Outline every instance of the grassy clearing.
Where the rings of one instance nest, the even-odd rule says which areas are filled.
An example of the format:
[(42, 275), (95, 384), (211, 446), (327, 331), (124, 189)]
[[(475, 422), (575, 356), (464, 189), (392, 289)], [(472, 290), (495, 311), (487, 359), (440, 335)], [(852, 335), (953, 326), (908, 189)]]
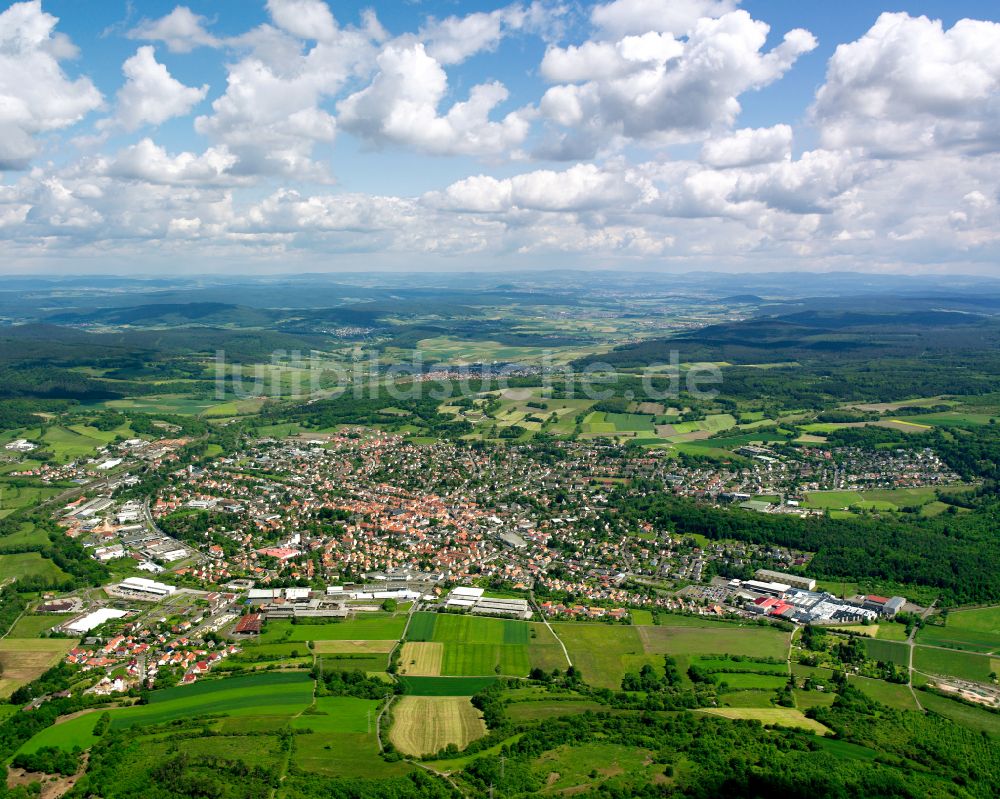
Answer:
[(642, 626), (653, 626), (653, 616), (651, 612), (647, 610), (633, 609), (629, 611), (629, 612), (633, 625)]
[(890, 707), (902, 710), (917, 710), (917, 706), (910, 690), (907, 686), (863, 677), (851, 677), (850, 681), (852, 685), (873, 699)]
[(34, 526), (29, 522), (23, 522), (17, 531), (7, 536), (0, 537), (0, 551), (36, 546), (46, 546), (50, 543), (47, 532)]
[(416, 768), (405, 761), (386, 763), (380, 756), (374, 731), (370, 734), (363, 733), (321, 732), (296, 736), (292, 762), (298, 770), (328, 777), (365, 779), (380, 779), (403, 775)]
[(567, 796), (588, 793), (592, 788), (598, 796), (596, 786), (613, 778), (617, 784), (622, 779), (627, 786), (630, 776), (645, 782), (655, 780), (659, 771), (662, 775), (662, 767), (654, 762), (654, 753), (650, 750), (605, 742), (595, 742), (572, 746), (564, 745), (543, 754), (534, 761), (533, 769), (546, 785), (545, 795)]
[(321, 656), (322, 666), (325, 671), (358, 671), (367, 673), (372, 672), (384, 672), (388, 665), (388, 659), (386, 655), (374, 654), (348, 654), (346, 655), (329, 655)]
[(537, 721), (564, 716), (577, 715), (586, 712), (605, 712), (609, 710), (608, 706), (589, 700), (568, 698), (564, 699), (554, 698), (531, 701), (515, 702), (507, 706), (506, 712), (509, 717), (516, 722)]
[(43, 747), (52, 747), (65, 750), (71, 750), (75, 747), (86, 749), (92, 746), (98, 740), (92, 733), (102, 711), (97, 710), (59, 722), (55, 725), (42, 730), (21, 746), (17, 753), (32, 753)]
[(407, 642), (402, 645), (399, 661), (399, 671), (400, 675), (423, 676), (440, 676), (442, 672), (442, 661), (444, 653), (444, 644), (437, 642)]
[(435, 753), (449, 744), (455, 744), (461, 749), (487, 732), (481, 715), (467, 698), (455, 697), (403, 696), (393, 707), (393, 723), (390, 732), (390, 740), (400, 751), (412, 755)]
[(807, 718), (800, 710), (792, 708), (708, 708), (695, 711), (732, 719), (750, 719), (757, 720), (766, 726), (780, 726), (797, 728), (823, 735), (829, 731), (825, 726), (814, 720)]
[(775, 691), (786, 684), (789, 678), (776, 675), (772, 675), (744, 672), (742, 673), (728, 673), (715, 675), (715, 680), (720, 686), (725, 685), (734, 690), (752, 690)]

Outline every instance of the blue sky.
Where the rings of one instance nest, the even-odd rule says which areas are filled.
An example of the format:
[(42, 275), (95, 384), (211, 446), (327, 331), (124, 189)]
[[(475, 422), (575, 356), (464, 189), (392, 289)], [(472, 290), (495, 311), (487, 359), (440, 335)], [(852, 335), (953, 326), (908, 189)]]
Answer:
[(1000, 15), (986, 2), (798, 3), (776, 0), (619, 0), (589, 4), (543, 0), (509, 3), (465, 2), (326, 3), (321, 0), (91, 2), (35, 0), (0, 6), (0, 253), (6, 272), (296, 271), (300, 270), (593, 268), (994, 272), (1000, 226)]

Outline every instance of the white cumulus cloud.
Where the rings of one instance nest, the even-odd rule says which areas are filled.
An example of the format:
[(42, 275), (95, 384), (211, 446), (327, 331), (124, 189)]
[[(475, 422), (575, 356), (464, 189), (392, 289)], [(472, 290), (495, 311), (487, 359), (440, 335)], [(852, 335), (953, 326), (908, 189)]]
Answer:
[(88, 77), (70, 79), (63, 70), (60, 62), (77, 54), (75, 48), (65, 36), (54, 31), (58, 18), (43, 12), (40, 0), (15, 3), (0, 14), (0, 169), (23, 169), (38, 151), (37, 134), (69, 127), (100, 106), (103, 98)]
[(942, 147), (962, 146), (972, 150), (996, 150), (1000, 145), (1000, 24), (963, 18), (946, 31), (940, 21), (901, 13), (882, 13), (869, 31), (856, 41), (838, 46), (828, 65), (825, 84), (818, 90), (812, 114), (827, 147), (863, 146), (876, 155), (895, 156), (919, 153)]
[(172, 53), (187, 53), (201, 46), (214, 48), (221, 45), (220, 40), (205, 30), (205, 18), (194, 13), (187, 6), (177, 6), (169, 14), (154, 20), (144, 20), (127, 34), (129, 38), (147, 41), (162, 41)]
[(701, 153), (701, 159), (707, 165), (718, 168), (744, 166), (790, 159), (793, 134), (791, 126), (784, 124), (779, 124), (769, 128), (747, 129), (736, 130), (733, 134), (709, 140), (704, 143)]
[(138, 48), (136, 54), (125, 61), (122, 68), (127, 81), (117, 95), (118, 104), (116, 119), (124, 129), (131, 131), (147, 124), (157, 125), (169, 119), (188, 114), (196, 104), (204, 99), (208, 91), (208, 85), (199, 88), (186, 86), (172, 77), (164, 65), (156, 61), (154, 47), (146, 45)]

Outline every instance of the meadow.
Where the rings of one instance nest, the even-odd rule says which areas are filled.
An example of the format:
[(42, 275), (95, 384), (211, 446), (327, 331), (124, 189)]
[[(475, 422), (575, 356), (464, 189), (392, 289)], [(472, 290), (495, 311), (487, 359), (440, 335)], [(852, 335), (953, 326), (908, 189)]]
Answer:
[(904, 666), (909, 664), (909, 649), (906, 644), (894, 641), (868, 638), (864, 637), (863, 643), (869, 658), (878, 661), (889, 662)]
[(403, 686), (406, 694), (414, 696), (472, 696), (495, 682), (497, 678), (485, 676), (473, 677), (446, 677), (402, 676), (398, 679)]
[(398, 640), (402, 633), (406, 623), (406, 614), (367, 613), (356, 615), (340, 622), (331, 622), (318, 624), (304, 623), (296, 624), (282, 620), (268, 622), (265, 630), (259, 640), (266, 642), (290, 641), (295, 642), (318, 641)]
[(52, 561), (45, 558), (38, 552), (28, 552), (15, 554), (0, 554), (0, 584), (21, 577), (39, 577), (52, 582), (64, 581), (68, 576)]
[(974, 681), (987, 682), (992, 669), (992, 659), (988, 656), (963, 651), (930, 648), (918, 645), (914, 652), (914, 669), (929, 675), (951, 676)]
[(885, 705), (902, 710), (917, 710), (917, 706), (913, 696), (908, 686), (870, 678), (851, 676), (850, 683), (871, 698)]
[(731, 719), (748, 719), (761, 722), (765, 726), (773, 726), (792, 727), (822, 735), (828, 732), (827, 728), (820, 723), (805, 716), (802, 711), (795, 708), (771, 707), (767, 708), (707, 708), (694, 711)]
[(953, 611), (949, 613), (944, 626), (928, 625), (920, 630), (917, 637), (918, 641), (923, 643), (983, 652), (1000, 651), (1000, 607), (988, 607), (967, 610)]

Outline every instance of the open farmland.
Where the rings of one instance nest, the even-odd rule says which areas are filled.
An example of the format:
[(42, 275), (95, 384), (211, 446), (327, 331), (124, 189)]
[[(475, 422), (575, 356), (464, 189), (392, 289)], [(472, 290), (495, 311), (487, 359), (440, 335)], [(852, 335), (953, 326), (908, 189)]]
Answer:
[(729, 654), (785, 659), (787, 652), (789, 634), (770, 627), (746, 626), (717, 622), (714, 627), (695, 628), (689, 627), (639, 627), (638, 632), (646, 653), (679, 655), (692, 654)]
[(949, 612), (944, 626), (928, 625), (920, 630), (917, 637), (920, 643), (986, 652), (1000, 651), (1000, 606)]
[(993, 669), (992, 664), (993, 659), (989, 656), (970, 652), (932, 648), (918, 645), (915, 650), (913, 665), (916, 670), (929, 675), (938, 675), (951, 676), (974, 681), (987, 682)]
[(628, 626), (612, 626), (596, 623), (577, 623), (567, 622), (552, 624), (556, 633), (566, 646), (574, 664), (581, 672), (585, 681), (593, 685), (614, 690), (620, 689), (622, 679), (626, 671), (625, 656), (645, 654), (638, 630), (645, 629)]
[(288, 719), (302, 711), (312, 703), (313, 682), (305, 672), (266, 672), (249, 676), (234, 677), (229, 679), (201, 681), (193, 685), (156, 691), (151, 694), (149, 704), (132, 707), (112, 713), (112, 726), (116, 729), (125, 727), (159, 724), (198, 715), (213, 714), (270, 716)]
[(53, 582), (65, 580), (67, 576), (54, 562), (45, 558), (39, 552), (28, 552), (16, 554), (0, 554), (0, 583), (4, 583), (10, 580), (22, 577), (38, 577)]
[(444, 644), (437, 642), (407, 642), (402, 645), (399, 661), (399, 671), (400, 675), (425, 676), (439, 676), (442, 672), (442, 660), (444, 652)]
[(307, 623), (293, 624), (288, 621), (272, 621), (267, 624), (265, 633), (260, 639), (270, 641), (348, 641), (371, 640), (379, 641), (396, 640), (401, 636), (406, 623), (406, 614), (367, 613), (355, 615), (343, 621), (314, 624)]
[(499, 674), (509, 676), (526, 676), (531, 667), (529, 648), (531, 626), (525, 622), (465, 615), (417, 613), (414, 617), (408, 635), (411, 642), (432, 642), (442, 645), (440, 674), (457, 676), (473, 676)]
[(75, 639), (25, 639), (5, 638), (0, 641), (0, 664), (4, 668), (0, 680), (0, 697), (7, 698), (18, 688), (34, 680), (49, 668), (57, 664), (66, 652), (77, 644)]
[(484, 735), (486, 731), (481, 715), (466, 697), (450, 697), (404, 696), (393, 706), (393, 722), (389, 739), (401, 752), (416, 756), (436, 752), (450, 744), (463, 748), (470, 742)]
[(318, 654), (343, 654), (347, 655), (360, 654), (388, 654), (396, 646), (397, 640), (326, 640), (322, 641), (316, 641), (314, 651)]

